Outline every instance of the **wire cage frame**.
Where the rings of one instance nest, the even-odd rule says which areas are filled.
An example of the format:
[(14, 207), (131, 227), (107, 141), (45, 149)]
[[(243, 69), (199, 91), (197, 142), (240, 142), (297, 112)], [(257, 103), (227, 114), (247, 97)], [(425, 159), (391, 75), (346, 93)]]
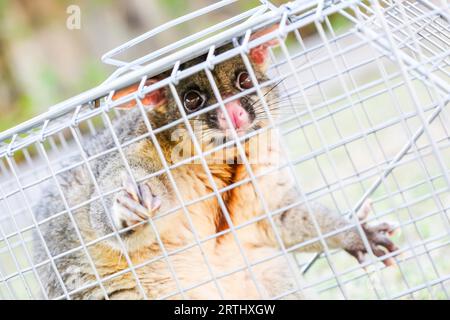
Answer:
[[(46, 112), (0, 134), (0, 299), (76, 299), (80, 293), (95, 288), (98, 298), (110, 299), (110, 282), (125, 275), (134, 281), (140, 298), (157, 299), (190, 298), (190, 292), (208, 285), (217, 289), (217, 298), (231, 298), (223, 292), (223, 281), (234, 274), (246, 271), (260, 299), (281, 299), (298, 292), (312, 292), (319, 298), (344, 299), (448, 299), (450, 287), (450, 263), (446, 258), (450, 253), (450, 118), (448, 106), (450, 98), (450, 6), (446, 1), (406, 0), (293, 1), (280, 6), (261, 0), (261, 4), (170, 45), (129, 61), (119, 58), (122, 54), (169, 29), (234, 4), (237, 0), (223, 0), (174, 20), (142, 35), (106, 53), (101, 60), (118, 68), (101, 85), (52, 107)], [(189, 120), (203, 111), (186, 114), (179, 100), (180, 119), (156, 129), (146, 122), (147, 131), (132, 139), (122, 139), (113, 125), (129, 111), (117, 108), (133, 100), (143, 119), (145, 112), (141, 99), (156, 90), (167, 87), (172, 97), (178, 97), (177, 86), (182, 80), (204, 71), (217, 98), (221, 95), (211, 74), (218, 65), (237, 56), (242, 57), (254, 87), (229, 98), (220, 99), (206, 109), (224, 109), (226, 103), (252, 91), (262, 103), (269, 122), (267, 128), (259, 128), (256, 132), (272, 129), (279, 131), (286, 160), (282, 165), (289, 172), (302, 196), (297, 202), (310, 207), (317, 201), (350, 218), (351, 226), (361, 230), (361, 223), (352, 219), (370, 197), (373, 211), (368, 222), (394, 221), (400, 231), (393, 238), (399, 250), (384, 255), (396, 260), (393, 267), (384, 267), (382, 258), (375, 256), (362, 236), (370, 256), (361, 265), (343, 250), (328, 248), (326, 240), (342, 230), (325, 233), (316, 226), (317, 236), (292, 246), (285, 246), (278, 233), (276, 253), (255, 261), (247, 257), (239, 236), (249, 226), (265, 218), (275, 230), (273, 219), (287, 208), (271, 210), (258, 182), (261, 177), (251, 171), (251, 164), (242, 151), (246, 139), (254, 133), (241, 137), (233, 129), (233, 139), (218, 145), (215, 150), (221, 150), (235, 144), (249, 173), (247, 180), (223, 187), (217, 186), (206, 159), (211, 153), (202, 150)], [(131, 229), (114, 230), (109, 234), (93, 239), (86, 237), (78, 226), (77, 210), (97, 201), (104, 203), (106, 198), (120, 191), (120, 186), (106, 192), (99, 187), (95, 164), (117, 154), (130, 174), (131, 170), (124, 149), (145, 139), (154, 143), (163, 168), (133, 182), (138, 183), (161, 174), (166, 174), (180, 205), (145, 221), (154, 232), (159, 255), (136, 263), (125, 247), (122, 235)], [(236, 225), (232, 223), (222, 194), (244, 183), (251, 183), (263, 205), (263, 214)], [(216, 198), (227, 219), (228, 229), (203, 237), (199, 235), (190, 214), (191, 206), (210, 197)], [(210, 194), (186, 202), (171, 172), (191, 161), (198, 161), (212, 187)], [(294, 287), (274, 294), (265, 292), (254, 273), (259, 266), (275, 258), (286, 258), (289, 276), (295, 279)], [(195, 147), (193, 156), (170, 163), (166, 162), (158, 140), (159, 134), (183, 123)], [(181, 211), (194, 234), (192, 243), (176, 248), (166, 248), (157, 223), (177, 210)], [(226, 271), (218, 269), (204, 251), (205, 245), (226, 233), (231, 234), (242, 263)], [(92, 248), (111, 236), (116, 237), (121, 247), (123, 268), (113, 273), (105, 274), (98, 266)], [(176, 256), (197, 249), (206, 266), (204, 279), (188, 284), (181, 279), (173, 262)], [(78, 167), (83, 167), (95, 191), (92, 196), (78, 203), (72, 203), (61, 177)], [(163, 262), (173, 282), (173, 291), (149, 294), (140, 276), (144, 266)], [(57, 253), (51, 248), (44, 226), (66, 215), (68, 226), (77, 242), (75, 247), (62, 246)], [(62, 271), (60, 260), (82, 251), (92, 272), (92, 280), (78, 283)], [(250, 50), (275, 39), (280, 46), (269, 49), (268, 80), (259, 82), (248, 59)], [(55, 188), (63, 208), (44, 218), (37, 215), (41, 194), (50, 185)], [(281, 112), (275, 118), (262, 92), (275, 85), (280, 89)], [(89, 145), (103, 131), (111, 135), (112, 147), (100, 151), (87, 150)], [(40, 270), (44, 266), (48, 267), (60, 289), (57, 294), (49, 294)], [(323, 253), (300, 253), (296, 250), (315, 242), (323, 243)], [(135, 90), (117, 99), (113, 97), (119, 89), (134, 85)], [(38, 262), (35, 257), (37, 240), (45, 257)], [(252, 37), (254, 33), (274, 25), (270, 32), (256, 38)], [(191, 60), (197, 62), (184, 69), (180, 67)], [(344, 20), (343, 26), (338, 26), (334, 19)], [(207, 57), (200, 62), (194, 59), (203, 55)], [(226, 44), (230, 44), (227, 50), (217, 50)], [(147, 82), (158, 75), (158, 82)]]

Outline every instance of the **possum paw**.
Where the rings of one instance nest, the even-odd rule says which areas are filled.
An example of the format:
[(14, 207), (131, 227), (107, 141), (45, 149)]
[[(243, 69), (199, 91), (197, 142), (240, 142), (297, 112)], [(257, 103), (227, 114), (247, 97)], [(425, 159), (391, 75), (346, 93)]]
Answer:
[[(383, 263), (387, 266), (393, 265), (395, 260), (391, 257), (387, 257), (383, 258), (386, 254), (394, 252), (398, 250), (397, 246), (389, 239), (389, 236), (393, 235), (397, 228), (393, 224), (385, 222), (373, 225), (368, 225), (366, 222), (361, 224), (362, 228), (371, 247), (371, 249), (375, 256), (382, 258)], [(350, 236), (344, 249), (353, 256), (361, 263), (365, 262), (367, 251), (367, 249), (359, 235), (351, 237)], [(360, 221), (362, 221), (366, 219), (372, 210), (371, 201), (367, 200), (363, 205), (357, 214)]]
[(154, 215), (161, 205), (161, 201), (159, 197), (153, 194), (151, 188), (148, 183), (143, 183), (136, 185), (130, 177), (124, 176), (122, 179), (122, 184), (125, 189), (119, 192), (116, 196), (113, 203), (112, 214), (113, 221), (118, 230), (124, 229), (146, 220)]

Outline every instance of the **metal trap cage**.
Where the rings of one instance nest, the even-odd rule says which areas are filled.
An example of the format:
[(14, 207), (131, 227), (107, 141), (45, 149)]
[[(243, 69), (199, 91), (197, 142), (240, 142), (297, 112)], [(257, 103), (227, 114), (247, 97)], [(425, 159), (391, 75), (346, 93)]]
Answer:
[[(120, 281), (133, 284), (133, 297), (153, 299), (194, 298), (207, 286), (208, 298), (285, 298), (297, 293), (311, 292), (318, 298), (349, 299), (448, 299), (450, 286), (450, 220), (450, 116), (448, 107), (450, 96), (450, 7), (448, 3), (428, 0), (388, 1), (293, 1), (280, 6), (262, 0), (260, 5), (208, 27), (175, 43), (128, 61), (119, 57), (164, 31), (233, 5), (235, 0), (223, 0), (173, 21), (138, 37), (104, 55), (103, 61), (118, 68), (101, 86), (52, 107), (48, 112), (0, 134), (0, 299), (31, 299), (122, 298), (130, 287), (120, 288)], [(361, 265), (343, 250), (328, 248), (326, 241), (342, 229), (328, 233), (318, 230), (316, 236), (294, 245), (285, 245), (278, 234), (272, 251), (257, 258), (248, 256), (244, 238), (248, 228), (265, 220), (275, 229), (274, 219), (287, 208), (270, 210), (266, 193), (260, 189), (261, 179), (281, 169), (288, 171), (301, 195), (293, 205), (301, 203), (309, 207), (318, 202), (341, 214), (353, 217), (367, 199), (371, 198), (373, 210), (368, 222), (393, 220), (401, 230), (392, 238), (399, 250), (384, 254), (395, 260), (395, 265), (387, 269), (369, 247), (369, 258)], [(217, 101), (207, 107), (208, 111), (225, 108), (226, 102), (251, 93), (262, 103), (267, 125), (241, 136), (233, 129), (232, 138), (215, 145), (215, 152), (235, 146), (249, 175), (243, 180), (224, 186), (218, 185), (208, 159), (212, 152), (202, 149), (191, 120), (206, 109), (185, 113), (178, 93), (180, 81), (204, 72)], [(143, 221), (155, 235), (152, 244), (158, 254), (150, 255), (143, 249), (137, 256), (127, 250), (131, 227), (102, 234), (86, 231), (82, 224), (94, 224), (82, 215), (95, 203), (100, 203), (109, 212), (107, 199), (124, 189), (120, 185), (104, 190), (99, 173), (112, 159), (119, 159), (136, 184), (161, 175), (165, 176), (178, 205)], [(141, 100), (162, 87), (173, 97), (180, 113), (177, 119), (157, 128), (145, 120), (146, 130), (131, 139), (115, 123), (134, 114), (144, 119), (147, 111)], [(279, 131), (284, 158), (281, 165), (261, 174), (252, 172), (253, 164), (243, 151), (249, 138), (270, 129)], [(217, 66), (237, 57), (242, 59), (253, 86), (232, 97), (224, 97), (213, 75)], [(257, 198), (262, 201), (263, 214), (235, 224), (224, 195), (228, 192), (245, 184), (252, 185)], [(177, 125), (184, 125), (194, 147), (193, 155), (167, 162), (158, 139)], [(203, 197), (188, 199), (174, 177), (174, 171), (195, 161), (211, 188)], [(144, 141), (154, 146), (162, 168), (138, 178), (133, 174), (127, 149)], [(215, 198), (228, 226), (205, 235), (199, 232), (194, 212), (195, 204)], [(274, 292), (264, 290), (264, 281), (255, 272), (277, 258), (286, 260), (285, 276), (294, 279), (292, 287)], [(162, 222), (175, 212), (180, 213), (192, 235), (192, 242), (167, 246)], [(278, 41), (278, 47), (269, 48), (268, 79), (260, 82), (249, 58), (251, 50), (274, 40)], [(231, 277), (244, 273), (254, 295), (241, 296), (245, 286), (234, 292), (226, 289)], [(228, 233), (236, 256), (209, 251), (212, 244)], [(91, 196), (74, 201), (71, 194), (78, 183), (92, 189)], [(271, 109), (264, 92), (276, 86), (279, 91), (276, 110)], [(323, 253), (301, 253), (298, 249), (315, 242), (325, 244)], [(146, 275), (165, 271), (165, 280), (154, 287)], [(200, 266), (180, 263), (179, 256), (197, 256)], [(110, 237), (117, 239), (118, 248), (98, 251)], [(119, 251), (112, 273), (103, 258)], [(201, 276), (187, 282), (185, 274), (196, 274), (196, 268), (202, 269)], [(94, 144), (102, 134), (109, 137), (102, 147)], [(116, 99), (116, 93), (129, 86), (134, 89)], [(117, 108), (131, 102), (135, 104), (134, 111)], [(48, 189), (54, 190), (54, 200), (42, 196)], [(48, 290), (49, 277), (58, 289)], [(54, 230), (67, 236), (56, 240)], [(252, 35), (269, 28), (260, 38)], [(352, 225), (360, 230), (361, 224), (352, 219)], [(82, 170), (82, 175), (69, 175), (75, 170)], [(131, 117), (127, 123), (130, 128), (136, 119)], [(48, 216), (38, 214), (44, 206)], [(89, 277), (74, 277), (84, 271)], [(180, 226), (172, 223), (170, 229), (177, 230)]]

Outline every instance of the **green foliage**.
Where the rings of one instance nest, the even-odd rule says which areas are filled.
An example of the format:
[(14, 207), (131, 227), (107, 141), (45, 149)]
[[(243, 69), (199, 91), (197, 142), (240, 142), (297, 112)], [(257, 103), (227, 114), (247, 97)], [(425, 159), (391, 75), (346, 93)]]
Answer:
[(12, 125), (17, 124), (30, 118), (35, 115), (36, 111), (33, 105), (32, 98), (24, 94), (19, 97), (17, 103), (17, 107), (11, 109), (11, 111), (6, 114), (0, 114), (0, 132), (5, 130), (11, 127)]
[(172, 16), (180, 16), (188, 12), (189, 10), (188, 1), (184, 0), (158, 0), (158, 2), (161, 6), (166, 8), (167, 10), (171, 12)]
[(247, 1), (240, 1), (240, 4), (243, 10), (249, 10), (259, 5), (261, 5), (261, 2), (257, 0), (249, 0)]
[(5, 13), (7, 10), (8, 4), (8, 0), (0, 0), (0, 17), (2, 17)]
[(330, 17), (330, 22), (332, 26), (335, 31), (339, 31), (349, 26), (349, 20), (340, 14), (335, 14), (331, 16)]
[(40, 77), (41, 81), (49, 87), (53, 87), (57, 85), (58, 81), (58, 77), (55, 71), (52, 67), (51, 65), (44, 65), (41, 70), (40, 75)]
[(105, 66), (101, 65), (94, 59), (87, 61), (83, 67), (83, 73), (77, 85), (77, 90), (80, 91), (88, 90), (89, 89), (100, 84), (100, 83), (104, 81), (107, 76), (107, 72)]

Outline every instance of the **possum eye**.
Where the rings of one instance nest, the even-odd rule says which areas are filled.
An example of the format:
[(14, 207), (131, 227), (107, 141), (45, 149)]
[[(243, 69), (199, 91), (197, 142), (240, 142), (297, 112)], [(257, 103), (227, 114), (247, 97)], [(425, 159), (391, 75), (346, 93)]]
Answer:
[(249, 89), (253, 87), (253, 84), (249, 75), (247, 72), (242, 72), (238, 74), (236, 82), (236, 87), (242, 91), (242, 90)]
[(198, 91), (196, 90), (191, 90), (187, 92), (186, 92), (184, 96), (184, 106), (187, 111), (192, 112), (196, 111), (202, 107), (206, 101), (205, 96)]

